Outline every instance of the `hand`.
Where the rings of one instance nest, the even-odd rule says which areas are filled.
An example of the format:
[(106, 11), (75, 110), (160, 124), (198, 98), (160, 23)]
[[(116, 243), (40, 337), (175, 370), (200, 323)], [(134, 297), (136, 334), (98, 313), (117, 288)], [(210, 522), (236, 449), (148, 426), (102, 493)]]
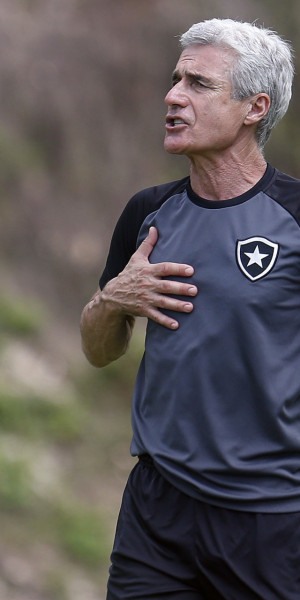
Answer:
[(146, 317), (170, 329), (177, 329), (179, 325), (177, 321), (163, 313), (160, 309), (166, 309), (179, 312), (189, 313), (194, 309), (191, 302), (170, 297), (168, 294), (192, 297), (196, 296), (198, 291), (195, 285), (162, 279), (168, 276), (190, 277), (195, 272), (191, 265), (168, 262), (153, 264), (149, 263), (149, 257), (158, 239), (158, 233), (155, 227), (151, 227), (147, 237), (132, 256), (124, 270), (107, 284), (102, 292), (102, 299), (114, 305), (117, 310), (129, 315)]

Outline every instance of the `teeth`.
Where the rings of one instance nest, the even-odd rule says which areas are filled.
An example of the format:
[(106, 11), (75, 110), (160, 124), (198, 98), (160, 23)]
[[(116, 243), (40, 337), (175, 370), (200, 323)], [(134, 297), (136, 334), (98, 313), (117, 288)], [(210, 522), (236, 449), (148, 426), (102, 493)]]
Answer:
[(174, 127), (175, 125), (179, 125), (184, 124), (184, 121), (180, 119), (174, 119), (173, 122)]

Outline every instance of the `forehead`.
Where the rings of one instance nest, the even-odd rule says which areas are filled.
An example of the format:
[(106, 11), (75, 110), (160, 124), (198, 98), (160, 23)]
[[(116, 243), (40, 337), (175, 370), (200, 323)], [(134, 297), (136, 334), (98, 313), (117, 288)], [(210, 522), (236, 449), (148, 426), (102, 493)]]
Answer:
[(176, 66), (176, 70), (183, 74), (186, 72), (196, 72), (204, 76), (213, 80), (224, 81), (229, 81), (230, 77), (230, 73), (235, 60), (235, 56), (233, 50), (217, 46), (196, 44), (192, 44), (183, 50)]

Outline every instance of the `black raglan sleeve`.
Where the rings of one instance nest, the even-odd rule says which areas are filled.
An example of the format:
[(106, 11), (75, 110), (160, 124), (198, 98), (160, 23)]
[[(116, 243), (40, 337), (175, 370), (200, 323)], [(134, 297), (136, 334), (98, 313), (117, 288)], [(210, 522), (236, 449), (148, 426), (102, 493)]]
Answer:
[(180, 180), (145, 189), (137, 193), (129, 200), (117, 222), (112, 237), (105, 267), (99, 281), (100, 289), (103, 289), (107, 282), (118, 275), (125, 267), (136, 250), (136, 245), (139, 231), (143, 222), (148, 215), (157, 210), (169, 197), (183, 189), (186, 185), (188, 177)]

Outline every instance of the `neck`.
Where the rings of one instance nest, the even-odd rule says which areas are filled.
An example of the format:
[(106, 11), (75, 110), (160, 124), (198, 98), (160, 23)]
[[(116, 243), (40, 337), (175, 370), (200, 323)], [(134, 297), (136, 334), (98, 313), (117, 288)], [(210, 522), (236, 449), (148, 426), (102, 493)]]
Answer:
[(247, 155), (246, 159), (242, 161), (239, 157), (232, 156), (226, 159), (219, 157), (215, 159), (204, 157), (197, 157), (191, 160), (191, 167), (190, 171), (191, 185), (195, 193), (204, 198), (210, 200), (224, 200), (236, 197), (244, 193), (253, 187), (261, 178), (265, 172), (267, 164), (260, 150), (256, 149), (257, 150)]

